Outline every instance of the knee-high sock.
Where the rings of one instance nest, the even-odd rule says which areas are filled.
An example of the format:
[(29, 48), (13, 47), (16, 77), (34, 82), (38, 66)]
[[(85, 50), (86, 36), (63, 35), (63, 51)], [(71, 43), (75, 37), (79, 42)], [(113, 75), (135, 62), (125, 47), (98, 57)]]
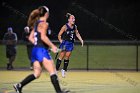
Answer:
[(51, 80), (52, 83), (54, 87), (56, 92), (59, 93), (61, 93), (61, 89), (59, 83), (58, 78), (56, 74), (54, 74), (50, 76)]
[(68, 63), (69, 65), (69, 60), (64, 60), (64, 65), (63, 70), (67, 71)]
[(35, 79), (37, 78), (33, 75), (35, 74), (32, 74), (28, 76), (21, 82), (20, 81), (21, 87), (22, 87), (29, 83)]
[(58, 71), (60, 67), (62, 61), (59, 59), (57, 59), (56, 66), (56, 70)]

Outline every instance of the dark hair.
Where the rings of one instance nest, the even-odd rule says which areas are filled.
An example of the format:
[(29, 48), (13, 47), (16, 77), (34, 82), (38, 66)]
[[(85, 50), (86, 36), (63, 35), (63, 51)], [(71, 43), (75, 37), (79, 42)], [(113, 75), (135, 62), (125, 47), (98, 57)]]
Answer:
[(27, 23), (29, 27), (29, 28), (33, 29), (35, 23), (40, 17), (44, 16), (46, 12), (49, 12), (49, 10), (46, 6), (42, 6), (37, 9), (33, 10), (29, 16), (28, 23)]
[(46, 12), (49, 12), (49, 10), (46, 6), (42, 6), (37, 9), (41, 12), (40, 13), (39, 16), (41, 17), (45, 15)]

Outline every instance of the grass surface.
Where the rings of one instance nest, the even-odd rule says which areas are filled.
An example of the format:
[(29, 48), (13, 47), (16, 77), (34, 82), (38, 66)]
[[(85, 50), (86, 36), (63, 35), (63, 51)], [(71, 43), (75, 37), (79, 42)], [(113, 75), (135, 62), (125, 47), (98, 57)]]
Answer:
[[(89, 52), (88, 61), (89, 59), (88, 65), (89, 69), (135, 69), (136, 67), (136, 47), (134, 46), (104, 46), (90, 45), (89, 48)], [(78, 45), (75, 45), (75, 48), (71, 55), (69, 69), (75, 68), (78, 69), (86, 69), (87, 67), (87, 46), (82, 47)], [(14, 63), (14, 67), (29, 67), (30, 62), (27, 56), (26, 46), (24, 45), (18, 45), (17, 48), (17, 54), (16, 59)], [(5, 46), (1, 45), (0, 46), (0, 67), (6, 67), (7, 60), (5, 56)], [(139, 48), (139, 69), (140, 67), (140, 46)], [(54, 59), (55, 54), (51, 53), (51, 54)]]
[[(68, 89), (72, 92), (70, 93), (139, 93), (140, 89), (140, 73), (136, 72), (96, 72), (76, 71), (68, 71), (66, 78), (62, 78), (61, 75), (61, 73), (58, 73), (60, 83), (62, 88)], [(14, 89), (13, 89), (12, 85), (20, 81), (26, 76), (31, 73), (33, 73), (30, 71), (0, 71), (0, 93), (15, 93)], [(40, 78), (34, 81), (23, 88), (23, 93), (55, 93), (54, 89), (50, 81), (50, 80), (49, 76), (47, 72), (43, 72)]]

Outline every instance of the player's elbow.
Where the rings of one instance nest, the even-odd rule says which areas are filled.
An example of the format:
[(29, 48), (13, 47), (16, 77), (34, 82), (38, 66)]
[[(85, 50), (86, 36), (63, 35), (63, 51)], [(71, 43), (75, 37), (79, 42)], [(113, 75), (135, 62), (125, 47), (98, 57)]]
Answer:
[(61, 35), (58, 35), (58, 39), (61, 39)]
[(33, 37), (29, 36), (28, 39), (30, 42), (34, 43), (34, 41)]

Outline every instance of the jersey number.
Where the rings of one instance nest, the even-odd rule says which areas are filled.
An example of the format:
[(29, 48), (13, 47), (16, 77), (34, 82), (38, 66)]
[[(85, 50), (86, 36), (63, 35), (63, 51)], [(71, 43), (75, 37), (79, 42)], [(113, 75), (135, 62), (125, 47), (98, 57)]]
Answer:
[(70, 36), (70, 40), (73, 40), (74, 36), (74, 34), (71, 34)]
[(37, 45), (37, 40), (38, 42), (37, 36), (37, 32), (35, 32), (34, 35), (34, 41), (35, 39), (34, 45)]

